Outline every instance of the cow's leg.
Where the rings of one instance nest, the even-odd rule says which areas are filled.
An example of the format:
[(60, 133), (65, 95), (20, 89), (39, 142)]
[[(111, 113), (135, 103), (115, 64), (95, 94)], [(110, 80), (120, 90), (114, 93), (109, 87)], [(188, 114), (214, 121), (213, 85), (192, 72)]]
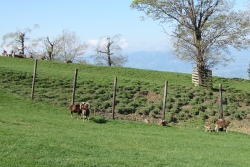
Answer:
[(218, 132), (218, 126), (216, 124), (215, 131)]
[(73, 114), (71, 110), (70, 116), (71, 114), (72, 119), (73, 118)]
[(84, 115), (84, 110), (82, 110), (82, 114), (83, 120), (83, 123), (85, 118), (84, 117), (85, 113)]

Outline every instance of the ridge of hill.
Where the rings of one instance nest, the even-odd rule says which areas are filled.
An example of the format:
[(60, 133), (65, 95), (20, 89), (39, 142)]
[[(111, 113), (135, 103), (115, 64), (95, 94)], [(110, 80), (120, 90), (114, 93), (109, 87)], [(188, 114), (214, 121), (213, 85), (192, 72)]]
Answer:
[[(209, 89), (201, 87), (195, 87), (191, 82), (191, 74), (159, 71), (120, 67), (108, 67), (80, 64), (67, 64), (60, 62), (55, 62), (38, 60), (34, 100), (36, 102), (47, 103), (56, 107), (65, 108), (71, 103), (72, 91), (75, 69), (78, 69), (78, 73), (75, 102), (88, 101), (91, 105), (91, 110), (97, 114), (106, 117), (110, 117), (113, 96), (114, 78), (117, 77), (117, 93), (115, 110), (117, 119), (121, 119), (137, 121), (142, 121), (146, 119), (155, 124), (161, 116), (163, 94), (163, 90), (166, 79), (168, 82), (168, 90), (166, 106), (166, 123), (173, 124), (184, 126), (202, 126), (206, 123), (211, 123), (219, 118), (218, 91), (218, 86), (220, 82), (223, 87), (223, 107), (224, 115), (230, 123), (229, 129), (246, 133), (250, 133), (249, 129), (250, 107), (250, 81), (238, 78), (229, 78), (213, 77), (213, 88)], [(29, 99), (30, 97), (34, 63), (34, 59), (21, 59), (6, 57), (0, 57), (0, 89), (7, 93), (10, 93), (21, 98)]]

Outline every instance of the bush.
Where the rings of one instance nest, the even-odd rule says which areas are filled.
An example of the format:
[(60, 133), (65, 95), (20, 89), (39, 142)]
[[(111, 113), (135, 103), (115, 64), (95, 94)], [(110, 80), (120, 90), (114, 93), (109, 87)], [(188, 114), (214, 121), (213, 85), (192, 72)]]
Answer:
[(111, 108), (111, 103), (109, 102), (103, 102), (102, 107), (105, 109), (109, 108), (110, 106)]
[(171, 103), (167, 103), (165, 107), (167, 108), (165, 109), (169, 109), (173, 108), (173, 104)]
[(146, 115), (148, 115), (150, 111), (149, 112), (148, 108), (143, 107), (145, 108), (140, 108), (140, 109), (136, 111), (136, 113)]
[(158, 116), (159, 112), (159, 111), (155, 109), (153, 110), (151, 110), (149, 114), (149, 116), (156, 117), (157, 114)]
[(202, 120), (205, 120), (209, 118), (207, 114), (205, 113), (200, 113), (200, 114), (199, 118), (200, 116)]
[(199, 115), (199, 111), (196, 109), (192, 109), (191, 112), (192, 115)]

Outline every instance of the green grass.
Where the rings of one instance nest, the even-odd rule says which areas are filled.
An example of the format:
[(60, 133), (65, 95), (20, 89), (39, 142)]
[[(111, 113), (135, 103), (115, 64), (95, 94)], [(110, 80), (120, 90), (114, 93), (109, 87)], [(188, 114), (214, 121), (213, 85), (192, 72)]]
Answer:
[(83, 122), (75, 118), (71, 118), (67, 110), (58, 108), (51, 105), (33, 101), (7, 94), (0, 90), (0, 155), (1, 166), (104, 166), (141, 166), (139, 167), (150, 166), (154, 167), (159, 166), (186, 166), (198, 167), (205, 166), (228, 166), (243, 167), (248, 166), (250, 162), (249, 158), (250, 136), (245, 134), (233, 132), (205, 133), (203, 128), (188, 128), (172, 126), (161, 127), (154, 124), (148, 124), (126, 121), (105, 119), (91, 115), (91, 122)]
[[(73, 81), (74, 77), (75, 69), (78, 69), (77, 87), (76, 89), (75, 102), (88, 101), (91, 105), (92, 110), (98, 112), (103, 115), (111, 110), (113, 95), (114, 77), (118, 78), (117, 83), (116, 112), (124, 114), (134, 114), (139, 118), (148, 116), (158, 120), (161, 116), (163, 92), (166, 79), (169, 83), (168, 88), (167, 106), (166, 115), (170, 116), (167, 123), (182, 123), (191, 119), (200, 120), (202, 117), (203, 123), (209, 120), (218, 118), (219, 112), (218, 100), (219, 96), (218, 88), (220, 83), (222, 83), (223, 91), (224, 112), (226, 113), (227, 118), (231, 120), (250, 119), (250, 80), (236, 78), (228, 79), (230, 78), (213, 77), (213, 88), (195, 87), (191, 81), (191, 74), (155, 71), (151, 70), (142, 70), (130, 68), (116, 67), (108, 67), (80, 64), (68, 64), (60, 62), (42, 61), (38, 59), (37, 76), (35, 86), (35, 90), (34, 101), (53, 106), (64, 110), (71, 102)], [(25, 99), (30, 99), (31, 93), (31, 87), (34, 63), (34, 59), (20, 59), (0, 56), (0, 88), (6, 93), (21, 97)]]

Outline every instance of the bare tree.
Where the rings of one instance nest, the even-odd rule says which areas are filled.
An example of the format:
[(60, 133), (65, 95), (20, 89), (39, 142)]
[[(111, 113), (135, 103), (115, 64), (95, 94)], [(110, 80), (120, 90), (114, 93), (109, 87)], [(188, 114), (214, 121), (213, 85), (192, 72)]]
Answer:
[(24, 54), (25, 50), (28, 46), (24, 43), (27, 42), (30, 38), (26, 35), (29, 33), (35, 28), (37, 28), (40, 26), (36, 24), (35, 24), (33, 28), (33, 29), (27, 28), (26, 28), (23, 30), (21, 30), (17, 29), (17, 31), (5, 34), (2, 38), (3, 42), (1, 46), (3, 47), (4, 46), (11, 47), (13, 51), (18, 51), (22, 54)]
[(61, 34), (58, 38), (58, 45), (57, 43), (58, 49), (58, 54), (54, 57), (58, 60), (69, 61), (73, 61), (76, 57), (84, 55), (88, 47), (88, 45), (82, 42), (79, 36), (77, 36), (75, 32), (71, 32), (68, 30), (63, 30), (62, 35)]
[(54, 38), (46, 37), (42, 37), (35, 40), (33, 40), (33, 43), (34, 49), (37, 55), (43, 55), (44, 58), (48, 60), (52, 60), (69, 62), (73, 62), (74, 59), (78, 56), (83, 56), (85, 52), (88, 47), (88, 45), (84, 43), (82, 43), (80, 37), (76, 35), (76, 33), (75, 32), (71, 32), (68, 30), (63, 30), (61, 34)]
[(97, 65), (104, 65), (113, 66), (111, 65), (117, 66), (121, 66), (125, 63), (127, 62), (127, 57), (121, 55), (122, 49), (118, 44), (118, 40), (120, 39), (120, 35), (116, 35), (112, 37), (102, 37), (100, 40), (98, 45), (96, 46), (94, 46), (96, 55), (93, 55), (93, 56)]
[(45, 37), (47, 38), (44, 40), (44, 43), (48, 57), (49, 60), (53, 60), (55, 55), (57, 55), (58, 51), (59, 53), (59, 48), (56, 46), (59, 44), (60, 40), (58, 39), (50, 40), (49, 37)]
[(220, 63), (229, 61), (232, 58), (227, 56), (230, 54), (229, 47), (233, 47), (239, 50), (246, 49), (249, 45), (250, 24), (250, 20), (249, 16), (246, 12), (233, 10), (234, 3), (229, 0), (156, 0), (134, 0), (131, 5), (132, 9), (137, 9), (144, 12), (149, 17), (155, 20), (159, 20), (161, 24), (172, 22), (174, 29), (170, 36), (172, 36), (173, 42), (174, 53), (179, 59), (196, 63), (199, 75), (199, 85), (202, 85), (202, 74), (206, 68), (211, 68)]

